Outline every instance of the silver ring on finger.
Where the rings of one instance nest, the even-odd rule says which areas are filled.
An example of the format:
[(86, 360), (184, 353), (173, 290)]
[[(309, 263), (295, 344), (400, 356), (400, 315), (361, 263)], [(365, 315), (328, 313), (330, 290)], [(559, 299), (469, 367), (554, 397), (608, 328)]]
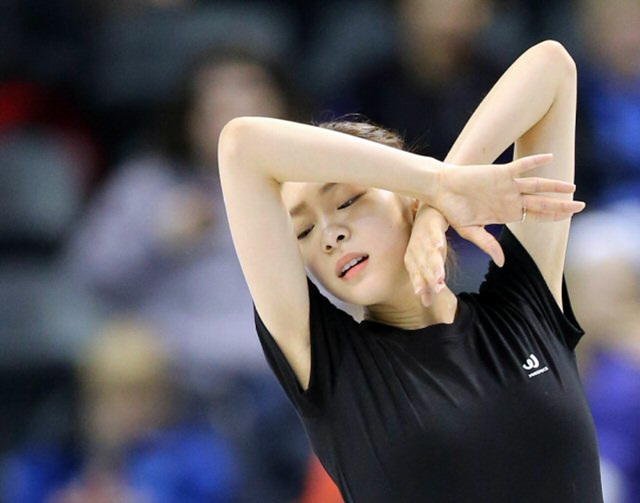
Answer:
[(527, 217), (527, 209), (526, 205), (523, 205), (522, 210), (522, 214), (520, 222), (525, 222)]

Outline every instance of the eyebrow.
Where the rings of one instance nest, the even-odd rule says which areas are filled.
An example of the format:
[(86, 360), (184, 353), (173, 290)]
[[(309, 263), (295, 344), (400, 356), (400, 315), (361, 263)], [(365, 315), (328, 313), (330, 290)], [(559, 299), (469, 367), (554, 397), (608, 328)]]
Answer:
[(324, 194), (332, 189), (337, 186), (337, 183), (327, 183), (323, 185), (322, 185), (319, 191), (320, 194)]
[[(306, 202), (302, 201), (296, 205), (291, 209), (289, 213), (292, 218), (300, 214), (304, 209), (309, 208)], [(325, 194), (337, 186), (337, 183), (327, 183), (322, 185), (319, 190), (320, 196)]]

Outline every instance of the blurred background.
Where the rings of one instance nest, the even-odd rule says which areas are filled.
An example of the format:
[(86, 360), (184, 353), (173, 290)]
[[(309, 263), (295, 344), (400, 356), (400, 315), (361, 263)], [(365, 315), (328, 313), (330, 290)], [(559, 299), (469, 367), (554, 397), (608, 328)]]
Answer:
[[(230, 241), (217, 174), (217, 137), (224, 123), (238, 115), (263, 115), (310, 122), (356, 113), (403, 133), (414, 151), (442, 159), (473, 110), (503, 70), (527, 47), (548, 37), (561, 41), (576, 59), (579, 71), (577, 162), (578, 198), (588, 202), (588, 210), (574, 219), (566, 273), (575, 311), (587, 333), (579, 347), (579, 363), (597, 427), (607, 503), (640, 502), (640, 34), (640, 3), (636, 0), (269, 0), (0, 0), (0, 438), (0, 501), (13, 503), (142, 502), (339, 502), (339, 497), (310, 452), (301, 424), (265, 364), (254, 330), (251, 303)], [(452, 235), (461, 266), (450, 280), (457, 291), (477, 289), (489, 259)]]

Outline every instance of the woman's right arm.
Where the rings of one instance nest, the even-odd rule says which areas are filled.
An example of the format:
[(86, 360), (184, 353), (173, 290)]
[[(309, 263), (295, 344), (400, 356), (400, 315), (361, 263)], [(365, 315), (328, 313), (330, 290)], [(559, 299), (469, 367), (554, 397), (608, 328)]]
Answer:
[(402, 192), (411, 192), (420, 182), (427, 188), (435, 185), (436, 161), (420, 157), (358, 138), (315, 127), (266, 118), (242, 118), (231, 121), (221, 133), (219, 149), (219, 167), (226, 208), (236, 250), (257, 311), (289, 362), (303, 388), (307, 389), (310, 370), (309, 302), (306, 274), (291, 220), (281, 198), (281, 184), (285, 182), (340, 182), (376, 186)]
[[(441, 186), (449, 186), (443, 176), (442, 163), (434, 159), (413, 154), (342, 133), (281, 120), (264, 118), (239, 118), (227, 123), (220, 137), (219, 167), (227, 213), (237, 253), (257, 310), (262, 320), (282, 350), (303, 388), (308, 385), (310, 367), (309, 302), (304, 266), (288, 212), (281, 199), (280, 189), (283, 182), (330, 182), (369, 186), (413, 196), (440, 208), (445, 216), (455, 213), (466, 222), (503, 222), (516, 220), (521, 214), (521, 196), (524, 189), (513, 178), (519, 173), (548, 161), (546, 156), (525, 158), (503, 166), (476, 166), (466, 171), (455, 191), (442, 192)], [(572, 190), (572, 186), (557, 184), (553, 188), (541, 183), (541, 190)], [(551, 203), (550, 210), (560, 212), (559, 208)]]

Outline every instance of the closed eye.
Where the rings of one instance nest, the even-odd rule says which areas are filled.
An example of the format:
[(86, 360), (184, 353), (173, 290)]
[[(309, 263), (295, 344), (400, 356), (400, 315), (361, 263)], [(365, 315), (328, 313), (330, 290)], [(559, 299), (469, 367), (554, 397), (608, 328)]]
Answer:
[(299, 240), (303, 239), (307, 236), (309, 235), (314, 226), (311, 226), (305, 229), (297, 235), (297, 239)]
[(341, 205), (338, 208), (338, 210), (344, 209), (350, 206), (354, 203), (365, 194), (364, 192), (350, 198)]

